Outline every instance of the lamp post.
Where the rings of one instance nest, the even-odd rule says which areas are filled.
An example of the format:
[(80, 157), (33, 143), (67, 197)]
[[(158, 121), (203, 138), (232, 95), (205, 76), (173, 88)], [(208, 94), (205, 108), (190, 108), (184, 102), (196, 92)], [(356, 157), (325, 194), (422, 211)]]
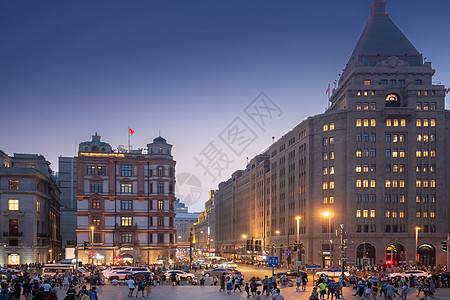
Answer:
[[(94, 238), (94, 228), (96, 227), (92, 226), (90, 227), (91, 231), (91, 236), (92, 250), (93, 252)], [(93, 264), (94, 260), (93, 253), (92, 251), (92, 256), (91, 260), (92, 259), (91, 263), (93, 266), (94, 262)]]
[(416, 268), (419, 264), (419, 260), (418, 245), (418, 236), (420, 228), (420, 227), (417, 226), (415, 229), (415, 245), (416, 249), (415, 253), (416, 255), (415, 259), (416, 263)]
[(300, 224), (301, 216), (297, 216), (296, 218), (297, 224), (297, 267), (298, 273), (296, 274), (299, 274), (300, 267), (299, 262), (301, 262), (300, 245)]
[(332, 267), (332, 248), (331, 231), (331, 217), (332, 213), (328, 211), (324, 212), (321, 214), (325, 217), (328, 217), (328, 229), (329, 247), (330, 263), (330, 267)]
[(191, 270), (192, 268), (192, 242), (193, 242), (192, 240), (193, 236), (192, 232), (190, 232), (189, 239), (189, 266)]

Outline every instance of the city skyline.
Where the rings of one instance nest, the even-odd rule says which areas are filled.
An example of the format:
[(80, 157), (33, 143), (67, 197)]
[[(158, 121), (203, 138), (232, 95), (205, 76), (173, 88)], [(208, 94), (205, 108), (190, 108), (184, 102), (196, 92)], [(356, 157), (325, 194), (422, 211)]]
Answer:
[[(205, 1), (160, 3), (136, 2), (126, 5), (119, 2), (76, 3), (54, 2), (24, 4), (8, 1), (0, 4), (2, 38), (0, 79), (4, 83), (0, 89), (5, 114), (1, 121), (3, 143), (0, 148), (8, 153), (36, 153), (44, 155), (56, 171), (58, 156), (75, 156), (78, 143), (88, 140), (96, 132), (114, 147), (127, 144), (128, 125), (136, 131), (130, 142), (136, 148), (142, 148), (160, 134), (176, 146), (174, 153), (178, 174), (192, 174), (200, 179), (203, 194), (189, 206), (192, 210), (201, 211), (209, 190), (217, 187), (220, 181), (228, 179), (235, 169), (245, 169), (246, 157), (252, 158), (272, 144), (272, 137), (279, 138), (306, 117), (323, 113), (327, 105), (326, 87), (339, 77), (366, 22), (371, 1), (360, 1), (305, 3), (274, 3), (267, 1), (211, 3)], [(422, 1), (388, 1), (387, 11), (405, 34), (437, 71), (434, 77), (448, 87), (450, 75), (445, 73), (450, 67), (446, 54), (445, 29), (450, 26), (448, 15), (450, 7), (446, 1), (434, 1), (424, 10)], [(197, 167), (195, 158), (213, 141), (227, 153), (232, 163), (213, 180)], [(256, 137), (246, 148), (236, 154), (220, 139), (221, 133), (238, 117), (253, 130)], [(264, 128), (256, 126), (244, 110), (263, 91), (281, 109)]]

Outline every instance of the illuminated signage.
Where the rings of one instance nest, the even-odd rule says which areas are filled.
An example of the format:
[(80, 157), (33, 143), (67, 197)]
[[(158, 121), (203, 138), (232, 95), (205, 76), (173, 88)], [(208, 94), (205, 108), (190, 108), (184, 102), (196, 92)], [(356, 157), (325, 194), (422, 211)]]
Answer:
[(84, 152), (80, 152), (79, 155), (82, 156), (99, 157), (125, 157), (125, 154), (121, 153), (96, 153)]

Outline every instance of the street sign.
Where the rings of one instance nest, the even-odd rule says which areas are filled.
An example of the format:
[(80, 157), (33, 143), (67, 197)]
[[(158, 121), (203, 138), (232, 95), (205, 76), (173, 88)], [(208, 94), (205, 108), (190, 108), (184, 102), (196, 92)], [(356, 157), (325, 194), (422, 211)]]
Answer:
[(306, 265), (306, 269), (321, 269), (321, 266), (319, 265)]
[(286, 249), (286, 254), (287, 256), (291, 255), (292, 252), (291, 249)]
[(278, 257), (276, 256), (269, 256), (268, 263), (268, 267), (278, 268)]
[(299, 267), (299, 269), (302, 265), (302, 264), (299, 260), (297, 263), (297, 267)]

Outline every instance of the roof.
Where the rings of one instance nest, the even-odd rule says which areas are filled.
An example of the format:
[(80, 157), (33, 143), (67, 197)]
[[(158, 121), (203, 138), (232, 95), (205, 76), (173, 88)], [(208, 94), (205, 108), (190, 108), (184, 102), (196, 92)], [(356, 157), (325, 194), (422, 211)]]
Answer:
[(419, 66), (423, 64), (422, 56), (418, 51), (402, 32), (389, 17), (385, 12), (385, 1), (375, 0), (372, 5), (371, 10), (371, 15), (363, 32), (349, 60), (348, 66), (356, 60), (366, 66), (374, 66), (379, 62), (385, 60), (390, 57), (395, 56), (413, 66)]
[(159, 136), (157, 137), (153, 140), (153, 143), (160, 143), (164, 144), (167, 143), (166, 139), (162, 138), (164, 137)]

